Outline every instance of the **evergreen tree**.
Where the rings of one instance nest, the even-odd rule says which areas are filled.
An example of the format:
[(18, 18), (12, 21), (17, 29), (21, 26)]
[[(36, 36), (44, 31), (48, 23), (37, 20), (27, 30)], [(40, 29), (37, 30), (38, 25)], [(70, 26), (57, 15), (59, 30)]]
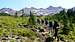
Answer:
[(30, 16), (29, 21), (31, 25), (35, 25), (36, 21), (35, 23), (35, 17), (30, 10)]
[(52, 27), (53, 26), (52, 22), (49, 22), (49, 27)]
[(37, 19), (37, 23), (40, 24), (40, 19)]
[[(64, 26), (63, 29), (62, 29), (64, 34), (68, 35), (71, 30), (72, 30), (72, 26), (70, 18), (68, 16), (70, 15), (67, 15), (71, 13), (69, 13), (67, 14), (64, 9), (62, 12), (64, 16), (63, 15), (63, 20), (64, 24), (63, 22)], [(71, 27), (71, 28), (70, 29), (70, 27)]]
[(19, 16), (18, 15), (17, 11), (16, 10), (15, 17)]
[(44, 24), (44, 21), (45, 20), (41, 19), (41, 23)]

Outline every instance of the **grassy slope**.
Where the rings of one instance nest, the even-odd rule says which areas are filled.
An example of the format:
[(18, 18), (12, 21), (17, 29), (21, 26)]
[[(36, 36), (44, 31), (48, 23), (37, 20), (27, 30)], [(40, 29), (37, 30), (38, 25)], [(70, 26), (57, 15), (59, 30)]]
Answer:
[(10, 35), (10, 30), (14, 32), (15, 35), (19, 35), (18, 34), (22, 36), (24, 36), (31, 37), (29, 36), (33, 37), (36, 37), (36, 33), (35, 33), (29, 29), (25, 28), (19, 28), (18, 29), (17, 24), (27, 24), (28, 22), (28, 17), (19, 17), (7, 16), (0, 16), (0, 35), (1, 37), (3, 33), (6, 33), (6, 35)]
[[(8, 35), (11, 33), (9, 32), (11, 27), (11, 30), (14, 32), (15, 35), (17, 35), (20, 34), (21, 36), (26, 36), (29, 37), (29, 36), (34, 37), (35, 36), (36, 37), (36, 33), (32, 31), (30, 29), (27, 29), (27, 28), (19, 28), (17, 27), (17, 24), (27, 24), (28, 23), (28, 19), (29, 17), (13, 17), (13, 16), (0, 16), (0, 36), (3, 34), (4, 31)], [(74, 31), (71, 31), (69, 35), (62, 35), (62, 34), (60, 34), (62, 38), (62, 37), (66, 39), (71, 39), (71, 40), (75, 40), (75, 24), (73, 24)], [(59, 22), (62, 22), (61, 20), (63, 19), (59, 18), (60, 16), (57, 15), (57, 16), (53, 16), (53, 17), (52, 16), (48, 16), (50, 22), (52, 20), (53, 21), (53, 20), (56, 20), (56, 17), (60, 19), (60, 21), (57, 20)], [(45, 16), (44, 17), (38, 17), (42, 19), (45, 18)], [(60, 29), (59, 31), (61, 31)], [(58, 16), (58, 17), (57, 17)], [(54, 17), (55, 17), (55, 18)], [(23, 35), (24, 34), (24, 35)]]

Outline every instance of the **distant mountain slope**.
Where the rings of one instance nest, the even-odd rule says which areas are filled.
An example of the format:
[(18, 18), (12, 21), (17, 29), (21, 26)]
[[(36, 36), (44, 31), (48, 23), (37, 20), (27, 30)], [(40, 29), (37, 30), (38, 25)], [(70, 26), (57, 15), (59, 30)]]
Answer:
[(37, 13), (34, 15), (45, 15), (54, 14), (58, 13), (64, 9), (61, 7), (57, 7), (49, 6), (49, 7), (45, 9), (41, 8), (38, 9), (33, 7), (29, 8), (24, 8), (21, 10), (19, 11), (24, 11), (22, 12), (26, 15), (29, 15), (31, 10), (33, 13)]
[(29, 8), (24, 8), (19, 11), (23, 11), (21, 12), (26, 15), (30, 15), (30, 11), (37, 10), (36, 8), (33, 7)]
[[(18, 11), (17, 12), (18, 16), (23, 15), (21, 14), (26, 15), (30, 15), (30, 11), (31, 11), (36, 15), (40, 16), (41, 15), (52, 15), (58, 13), (64, 9), (61, 7), (57, 7), (49, 6), (49, 7), (45, 9), (41, 8), (38, 9), (33, 7), (29, 8), (24, 8)], [(6, 13), (11, 15), (15, 15), (16, 12), (17, 11), (10, 8), (2, 8), (1, 10), (0, 8), (0, 13)]]
[(61, 7), (57, 7), (49, 6), (47, 9), (51, 12), (59, 12), (63, 10), (63, 8)]
[(6, 13), (11, 15), (15, 15), (16, 10), (14, 10), (10, 8), (2, 8), (1, 10), (0, 8), (0, 13)]

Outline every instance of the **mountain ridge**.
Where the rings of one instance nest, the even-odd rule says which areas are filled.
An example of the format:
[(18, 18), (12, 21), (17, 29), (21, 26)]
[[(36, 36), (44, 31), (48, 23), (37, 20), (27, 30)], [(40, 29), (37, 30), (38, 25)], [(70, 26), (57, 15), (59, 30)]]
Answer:
[[(32, 11), (32, 12), (37, 14), (34, 14), (39, 16), (42, 15), (52, 15), (58, 13), (64, 9), (65, 8), (60, 7), (56, 7), (50, 6), (49, 7), (44, 9), (45, 8), (37, 8), (33, 7), (27, 8), (23, 8), (20, 10), (19, 11), (11, 9), (12, 8), (4, 8), (0, 9), (0, 13), (9, 13), (11, 15), (15, 15), (15, 14), (17, 11), (19, 15), (23, 15), (22, 14), (26, 15), (30, 15), (30, 11)], [(75, 8), (74, 7), (74, 9), (75, 9)]]

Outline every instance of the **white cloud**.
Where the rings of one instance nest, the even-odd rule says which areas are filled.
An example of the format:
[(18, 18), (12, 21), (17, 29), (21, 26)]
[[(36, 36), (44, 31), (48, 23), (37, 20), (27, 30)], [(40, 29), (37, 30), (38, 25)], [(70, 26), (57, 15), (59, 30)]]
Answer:
[(75, 7), (75, 0), (29, 0), (28, 4), (27, 2), (26, 5), (28, 7), (34, 7), (38, 8), (43, 7), (41, 8), (46, 8), (51, 5), (52, 6), (56, 6), (54, 7), (61, 6), (65, 8), (70, 8)]
[(71, 8), (75, 6), (75, 0), (57, 0), (56, 3), (58, 6), (61, 6), (65, 8)]

